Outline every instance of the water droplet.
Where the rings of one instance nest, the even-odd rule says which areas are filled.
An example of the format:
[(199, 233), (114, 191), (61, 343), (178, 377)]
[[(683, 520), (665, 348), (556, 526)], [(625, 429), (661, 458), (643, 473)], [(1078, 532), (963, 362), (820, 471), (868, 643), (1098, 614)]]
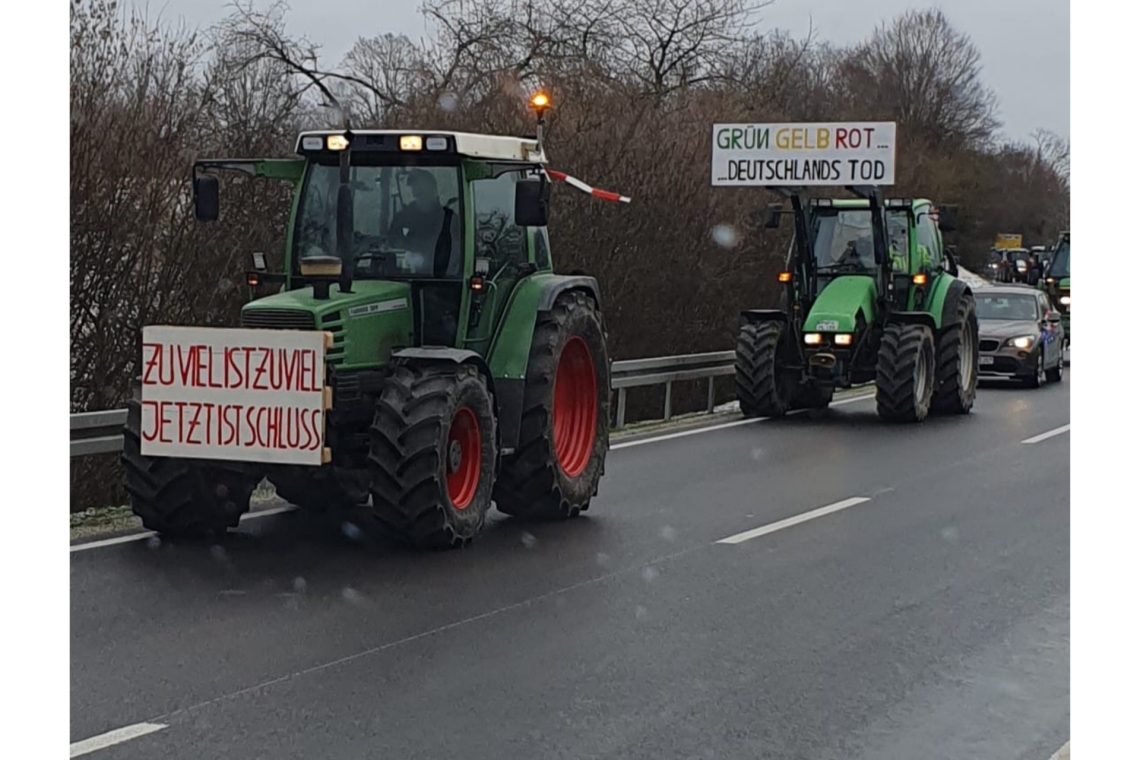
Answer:
[(295, 592), (300, 593), (305, 593), (307, 589), (307, 584), (306, 580), (302, 577), (296, 577), (293, 582), (293, 588)]
[(148, 538), (146, 543), (147, 547), (153, 550), (159, 548), (161, 545), (161, 539), (157, 535), (153, 535)]
[(227, 293), (234, 288), (233, 282), (227, 279), (222, 279), (217, 286), (217, 291), (219, 294), (223, 294)]
[(349, 522), (342, 523), (342, 531), (346, 537), (354, 541), (359, 541), (363, 538), (363, 533), (359, 527), (353, 523)]
[(528, 532), (524, 532), (521, 537), (521, 542), (528, 550), (534, 547), (537, 541), (536, 537)]
[(712, 228), (711, 233), (713, 240), (719, 245), (726, 248), (731, 248), (736, 246), (740, 237), (733, 226), (726, 224), (719, 224)]
[(751, 451), (751, 456), (754, 461), (759, 461), (763, 458), (764, 454), (763, 449), (759, 448), (753, 448)]
[(609, 555), (603, 552), (599, 552), (596, 556), (596, 561), (600, 566), (605, 567), (609, 565), (610, 561)]
[(458, 107), (458, 98), (453, 93), (445, 92), (438, 98), (438, 103), (441, 108), (446, 111), (455, 111)]
[(673, 527), (667, 525), (661, 528), (660, 534), (662, 538), (668, 541), (672, 541), (676, 539), (677, 533)]
[(641, 575), (645, 581), (652, 582), (659, 574), (658, 570), (652, 566), (646, 566), (642, 571)]
[(364, 602), (364, 597), (357, 591), (349, 587), (345, 587), (342, 591), (342, 598), (347, 602), (358, 605)]
[(226, 559), (226, 553), (224, 548), (219, 545), (212, 545), (210, 549), (210, 553), (215, 560), (221, 562)]
[(647, 608), (639, 604), (635, 609), (635, 616), (637, 620), (645, 620), (648, 616), (648, 612)]
[(958, 529), (952, 526), (943, 529), (941, 532), (943, 539), (949, 542), (954, 542), (958, 539), (959, 533)]

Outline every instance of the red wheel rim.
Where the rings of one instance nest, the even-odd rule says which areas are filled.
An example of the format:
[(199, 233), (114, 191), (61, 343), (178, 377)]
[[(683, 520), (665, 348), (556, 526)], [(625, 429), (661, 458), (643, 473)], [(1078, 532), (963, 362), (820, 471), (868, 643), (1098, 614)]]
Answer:
[(575, 477), (584, 471), (593, 451), (597, 420), (598, 393), (593, 359), (586, 343), (580, 336), (574, 336), (566, 344), (561, 353), (555, 381), (553, 416), (555, 451), (560, 466), (568, 476)]
[(447, 461), (447, 487), (450, 500), (457, 509), (463, 510), (472, 502), (479, 484), (481, 467), (481, 436), (476, 415), (470, 408), (465, 406), (456, 411), (451, 423), (446, 451)]

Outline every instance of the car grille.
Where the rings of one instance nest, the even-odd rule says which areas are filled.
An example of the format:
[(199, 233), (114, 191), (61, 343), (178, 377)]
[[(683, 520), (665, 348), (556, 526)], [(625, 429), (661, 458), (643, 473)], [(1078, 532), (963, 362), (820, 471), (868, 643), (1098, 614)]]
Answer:
[(1000, 346), (1000, 340), (984, 339), (979, 341), (979, 350), (983, 352), (990, 352), (998, 350)]
[[(256, 329), (274, 329), (315, 330), (314, 315), (309, 311), (289, 309), (251, 309), (242, 312), (241, 327)], [(321, 330), (333, 333), (333, 345), (326, 355), (326, 361), (331, 366), (336, 366), (344, 362), (344, 345), (343, 320), (340, 311), (324, 315), (321, 319)]]
[(1017, 372), (1021, 367), (1021, 363), (1015, 358), (1003, 356), (996, 356), (992, 365), (981, 365), (979, 368), (979, 374), (995, 373), (1002, 374), (1011, 374)]

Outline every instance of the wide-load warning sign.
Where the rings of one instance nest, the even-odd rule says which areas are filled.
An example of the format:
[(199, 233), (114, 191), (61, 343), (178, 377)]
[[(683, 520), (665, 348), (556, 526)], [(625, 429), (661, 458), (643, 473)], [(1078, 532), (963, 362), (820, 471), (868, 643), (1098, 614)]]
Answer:
[(143, 455), (320, 466), (325, 459), (325, 412), (331, 405), (331, 395), (325, 385), (325, 353), (332, 335), (323, 332), (280, 330), (222, 329), (161, 326), (146, 326), (143, 331), (141, 449)]
[(833, 122), (827, 123), (754, 124), (715, 124), (712, 131), (712, 186), (802, 186), (893, 185), (895, 181), (896, 126), (894, 122)]

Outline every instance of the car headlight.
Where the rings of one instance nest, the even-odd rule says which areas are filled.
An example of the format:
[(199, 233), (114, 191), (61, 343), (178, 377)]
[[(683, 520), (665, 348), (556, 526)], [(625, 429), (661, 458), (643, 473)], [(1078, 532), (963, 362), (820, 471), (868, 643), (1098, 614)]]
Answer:
[(1018, 336), (1007, 341), (1005, 345), (1021, 349), (1027, 349), (1031, 347), (1036, 339), (1036, 336)]
[(1070, 304), (1070, 295), (1061, 296), (1059, 300), (1062, 305), (1069, 306)]

